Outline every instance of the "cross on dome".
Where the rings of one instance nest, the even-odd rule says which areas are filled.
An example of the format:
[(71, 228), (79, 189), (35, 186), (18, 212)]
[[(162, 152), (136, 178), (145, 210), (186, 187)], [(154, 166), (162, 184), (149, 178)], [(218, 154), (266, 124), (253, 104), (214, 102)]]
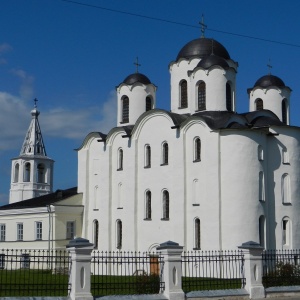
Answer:
[(269, 64), (268, 62), (267, 66), (269, 70), (269, 75), (271, 75), (271, 71), (272, 65), (271, 66), (271, 61), (269, 58)]
[(137, 56), (136, 58), (136, 62), (135, 60), (134, 64), (136, 67), (136, 73), (140, 73), (138, 71), (138, 67), (142, 65), (140, 63), (139, 65), (138, 58)]
[(34, 108), (37, 108), (37, 104), (38, 100), (36, 97), (34, 100)]
[(201, 25), (201, 37), (204, 38), (205, 36), (205, 31), (207, 27), (207, 26), (204, 22), (204, 16), (202, 13), (202, 17), (201, 22), (198, 23)]

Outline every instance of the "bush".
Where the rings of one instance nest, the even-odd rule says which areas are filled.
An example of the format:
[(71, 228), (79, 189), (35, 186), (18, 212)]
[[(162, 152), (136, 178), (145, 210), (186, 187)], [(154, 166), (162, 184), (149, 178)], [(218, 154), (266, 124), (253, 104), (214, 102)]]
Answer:
[(140, 275), (136, 276), (136, 293), (139, 294), (158, 294), (160, 290), (160, 280), (159, 275), (152, 274), (150, 275)]

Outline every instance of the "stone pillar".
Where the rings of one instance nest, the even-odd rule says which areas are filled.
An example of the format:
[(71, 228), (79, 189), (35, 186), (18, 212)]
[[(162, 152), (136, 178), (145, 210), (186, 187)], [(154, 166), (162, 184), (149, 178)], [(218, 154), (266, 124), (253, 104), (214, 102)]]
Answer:
[(244, 266), (246, 282), (245, 289), (250, 293), (250, 299), (257, 299), (265, 297), (265, 290), (262, 284), (262, 253), (264, 248), (257, 243), (252, 241), (244, 243), (240, 246), (238, 248), (243, 250), (245, 257), (245, 264)]
[(185, 297), (184, 293), (182, 289), (182, 274), (181, 255), (184, 247), (178, 245), (180, 244), (170, 241), (163, 243), (158, 247), (157, 246), (157, 251), (161, 253), (164, 258), (163, 282), (165, 282), (165, 286), (164, 295), (170, 300), (183, 300)]
[(73, 300), (93, 300), (93, 297), (91, 293), (91, 253), (93, 249), (93, 244), (89, 243), (89, 240), (78, 237), (70, 241), (67, 246), (67, 250), (71, 255), (71, 270), (69, 280), (71, 286), (70, 299)]

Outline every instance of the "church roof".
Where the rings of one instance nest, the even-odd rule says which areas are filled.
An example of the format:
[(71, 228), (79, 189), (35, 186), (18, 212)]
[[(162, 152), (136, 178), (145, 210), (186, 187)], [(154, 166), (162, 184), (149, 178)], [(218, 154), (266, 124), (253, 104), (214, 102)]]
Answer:
[(229, 68), (229, 66), (225, 59), (216, 55), (212, 54), (209, 56), (204, 58), (198, 63), (197, 67), (200, 67), (204, 69), (208, 69), (213, 66), (219, 66), (223, 68), (224, 70)]
[(254, 85), (254, 87), (258, 87), (257, 86), (264, 88), (271, 86), (281, 87), (285, 87), (285, 85), (283, 81), (278, 77), (270, 74), (263, 76), (256, 81)]
[(132, 85), (137, 82), (138, 82), (142, 83), (146, 85), (147, 84), (151, 84), (151, 82), (149, 78), (143, 74), (139, 73), (133, 73), (125, 78), (123, 82), (124, 83), (128, 85)]
[(28, 129), (21, 149), (20, 156), (25, 155), (34, 156), (38, 155), (43, 157), (47, 156), (45, 146), (43, 140), (41, 129), (39, 124), (38, 117), (40, 113), (37, 109), (36, 104), (31, 112), (32, 117), (30, 125)]
[(230, 59), (230, 55), (226, 49), (222, 44), (215, 40), (210, 38), (200, 37), (202, 38), (195, 39), (187, 43), (180, 51), (177, 56), (176, 61), (177, 61), (182, 58), (189, 59), (194, 57), (203, 58), (211, 55), (212, 53), (216, 55), (225, 59)]
[(30, 199), (17, 202), (10, 204), (5, 205), (0, 207), (0, 210), (19, 209), (29, 208), (40, 207), (44, 207), (48, 205), (50, 205), (59, 201), (64, 200), (68, 198), (77, 194), (77, 187), (67, 189), (63, 190), (57, 190), (56, 192), (41, 196)]

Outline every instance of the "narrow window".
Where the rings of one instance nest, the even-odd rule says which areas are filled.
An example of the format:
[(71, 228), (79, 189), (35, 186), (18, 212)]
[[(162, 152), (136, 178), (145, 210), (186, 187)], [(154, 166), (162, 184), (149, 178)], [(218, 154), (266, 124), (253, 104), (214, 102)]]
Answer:
[(124, 98), (123, 96), (122, 103), (122, 123), (128, 123), (129, 121), (129, 99), (126, 95)]
[(99, 224), (98, 220), (94, 220), (93, 225), (93, 238), (94, 248), (97, 249), (98, 249), (98, 240), (99, 228)]
[(18, 182), (19, 180), (19, 165), (18, 162), (15, 166), (14, 171), (14, 182)]
[(188, 101), (187, 86), (187, 82), (188, 81), (184, 80), (180, 83), (180, 108), (187, 108), (188, 106)]
[(194, 141), (194, 161), (200, 161), (201, 159), (201, 142), (200, 138), (196, 138)]
[(42, 240), (42, 222), (35, 222), (35, 232), (36, 240)]
[(66, 228), (66, 239), (74, 239), (75, 235), (75, 222), (73, 221), (67, 221)]
[(228, 111), (232, 111), (232, 96), (231, 85), (228, 83), (226, 83), (226, 108)]
[(265, 189), (264, 178), (264, 174), (261, 170), (261, 172), (259, 172), (259, 201), (265, 201)]
[(44, 165), (40, 163), (39, 165), (38, 163), (37, 170), (37, 183), (45, 183), (45, 169)]
[(259, 98), (258, 99), (257, 98), (255, 102), (256, 104), (256, 109), (257, 111), (262, 110), (263, 110), (263, 100)]
[(28, 161), (25, 165), (24, 180), (24, 182), (30, 182), (30, 176), (31, 170), (31, 166), (29, 162)]
[(152, 109), (152, 101), (150, 97), (146, 97), (146, 111), (148, 111)]
[(282, 102), (282, 122), (285, 124), (287, 124), (287, 112), (286, 99), (283, 99)]
[(259, 161), (263, 161), (264, 159), (263, 147), (260, 145), (258, 145), (258, 159)]
[(200, 234), (200, 219), (198, 218), (196, 218), (194, 222), (194, 249), (201, 249), (200, 236), (201, 232)]
[(4, 224), (0, 224), (0, 241), (5, 241), (6, 237), (6, 225)]
[(123, 151), (124, 150), (120, 149), (118, 151), (118, 159), (117, 166), (117, 170), (123, 170)]
[(99, 201), (100, 203), (99, 195), (100, 195), (99, 191), (99, 187), (97, 186), (95, 186), (94, 189), (94, 210), (98, 210), (99, 208)]
[(116, 247), (119, 249), (123, 248), (122, 247), (122, 222), (121, 220), (117, 220), (116, 227)]
[(288, 152), (286, 148), (283, 148), (282, 151), (282, 163), (285, 164), (289, 164), (289, 157)]
[(201, 110), (206, 110), (206, 86), (205, 82), (201, 81), (198, 86), (198, 110), (203, 111)]
[(17, 223), (17, 239), (18, 241), (22, 241), (23, 239), (23, 223)]
[(289, 246), (290, 244), (290, 222), (286, 217), (284, 220), (283, 218), (282, 225), (282, 242), (283, 246)]
[(167, 165), (168, 163), (169, 152), (168, 147), (168, 143), (164, 143), (162, 149), (162, 165)]
[(163, 212), (162, 219), (167, 220), (169, 219), (169, 192), (165, 190), (163, 193)]
[(285, 204), (291, 203), (290, 192), (290, 180), (289, 175), (285, 173), (285, 174), (282, 175), (281, 186), (282, 192), (281, 190), (282, 198), (282, 203)]
[(151, 218), (151, 191), (147, 191), (146, 193), (145, 208), (145, 219), (150, 220)]
[(260, 246), (264, 247), (265, 249), (265, 218), (264, 216), (260, 216), (259, 221), (259, 240)]
[(145, 150), (145, 168), (150, 168), (151, 166), (151, 149), (150, 145), (146, 145)]

